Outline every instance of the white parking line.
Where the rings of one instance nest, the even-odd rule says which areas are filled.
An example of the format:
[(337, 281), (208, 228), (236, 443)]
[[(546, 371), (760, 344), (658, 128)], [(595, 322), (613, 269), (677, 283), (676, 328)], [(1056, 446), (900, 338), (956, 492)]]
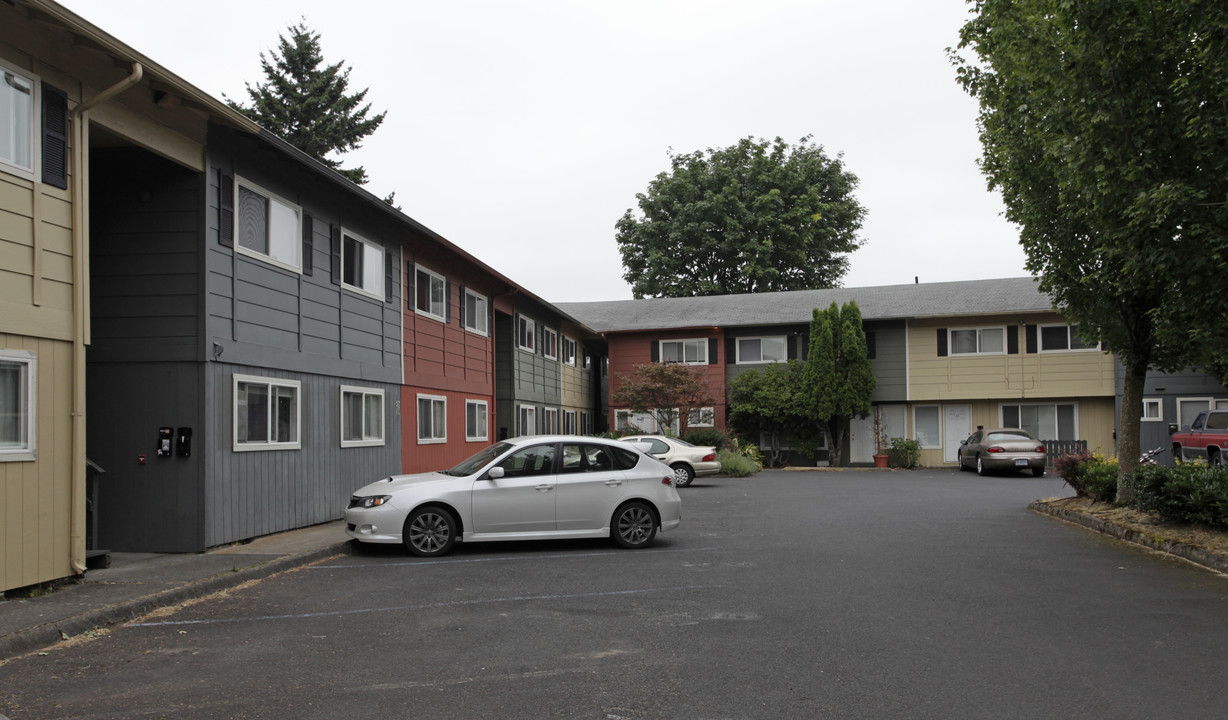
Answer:
[[(436, 560), (410, 560), (392, 563), (382, 563), (378, 565), (360, 564), (314, 565), (306, 567), (311, 570), (330, 569), (348, 569), (359, 568), (413, 566), (464, 563), (488, 563), (493, 562), (569, 558), (578, 558), (612, 556), (630, 556), (635, 555), (624, 550), (612, 550), (612, 551), (588, 553), (574, 553), (550, 555), (530, 555), (514, 557), (496, 557), (463, 559), (457, 558), (451, 558)], [(710, 547), (701, 548), (670, 550), (655, 550), (650, 553), (654, 555), (668, 553), (687, 553), (718, 550), (722, 548)]]
[(201, 625), (300, 619), (322, 617), (441, 608), (500, 603), (564, 600), (569, 599), (616, 596), (714, 588), (720, 585), (692, 585), (668, 587), (558, 595), (518, 596), (476, 600), (464, 600), (434, 603), (312, 613), (292, 614), (234, 618), (130, 623), (124, 627), (147, 627)]

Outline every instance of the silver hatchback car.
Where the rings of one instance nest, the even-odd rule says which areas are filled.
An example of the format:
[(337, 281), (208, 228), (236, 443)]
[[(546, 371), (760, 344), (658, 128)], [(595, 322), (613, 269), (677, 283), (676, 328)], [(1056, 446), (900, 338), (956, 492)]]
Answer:
[(452, 550), (455, 542), (597, 538), (608, 537), (623, 548), (642, 548), (651, 545), (657, 532), (677, 528), (681, 521), (681, 501), (674, 485), (675, 471), (627, 443), (589, 437), (567, 436), (529, 436), (498, 442), (446, 471), (392, 476), (359, 489), (351, 496), (345, 515), (347, 536), (368, 543), (402, 543), (411, 554), (424, 557), (443, 556)]

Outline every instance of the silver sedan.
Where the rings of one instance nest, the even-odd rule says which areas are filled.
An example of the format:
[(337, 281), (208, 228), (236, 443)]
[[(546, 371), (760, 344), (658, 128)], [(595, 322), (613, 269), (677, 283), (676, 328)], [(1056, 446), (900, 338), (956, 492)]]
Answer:
[(1046, 463), (1046, 451), (1044, 445), (1025, 430), (1014, 428), (1001, 428), (986, 430), (978, 427), (978, 430), (961, 442), (958, 452), (959, 470), (974, 468), (980, 476), (992, 470), (1030, 469), (1035, 476), (1044, 476)]
[(636, 445), (647, 444), (647, 453), (674, 469), (676, 487), (686, 487), (697, 477), (719, 474), (720, 470), (720, 463), (716, 458), (715, 448), (711, 446), (697, 446), (683, 440), (662, 435), (637, 435), (620, 438), (623, 442), (636, 443)]
[(452, 550), (455, 542), (594, 538), (609, 537), (622, 548), (643, 548), (652, 544), (657, 532), (677, 528), (681, 521), (681, 502), (674, 485), (674, 470), (624, 443), (589, 437), (563, 436), (529, 436), (496, 443), (447, 471), (392, 476), (361, 488), (351, 496), (345, 515), (347, 535), (359, 541), (373, 543), (402, 543), (411, 554), (424, 557), (443, 556)]

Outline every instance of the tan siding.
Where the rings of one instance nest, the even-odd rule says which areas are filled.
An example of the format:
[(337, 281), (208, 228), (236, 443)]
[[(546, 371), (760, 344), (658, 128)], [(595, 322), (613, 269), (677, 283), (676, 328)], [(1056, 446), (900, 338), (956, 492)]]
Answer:
[(72, 574), (70, 562), (71, 540), (71, 423), (72, 351), (70, 343), (0, 334), (0, 348), (25, 350), (37, 353), (37, 410), (36, 461), (0, 462), (0, 591), (66, 577)]

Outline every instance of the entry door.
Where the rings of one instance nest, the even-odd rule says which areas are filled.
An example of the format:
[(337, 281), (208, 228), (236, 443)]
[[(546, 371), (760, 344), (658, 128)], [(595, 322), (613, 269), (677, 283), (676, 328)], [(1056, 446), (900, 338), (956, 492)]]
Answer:
[(853, 417), (850, 426), (850, 463), (872, 463), (875, 446), (873, 428), (873, 414), (864, 418)]
[(958, 461), (958, 451), (961, 441), (965, 439), (971, 434), (970, 415), (970, 406), (960, 405), (949, 405), (944, 407), (944, 462), (953, 463)]

